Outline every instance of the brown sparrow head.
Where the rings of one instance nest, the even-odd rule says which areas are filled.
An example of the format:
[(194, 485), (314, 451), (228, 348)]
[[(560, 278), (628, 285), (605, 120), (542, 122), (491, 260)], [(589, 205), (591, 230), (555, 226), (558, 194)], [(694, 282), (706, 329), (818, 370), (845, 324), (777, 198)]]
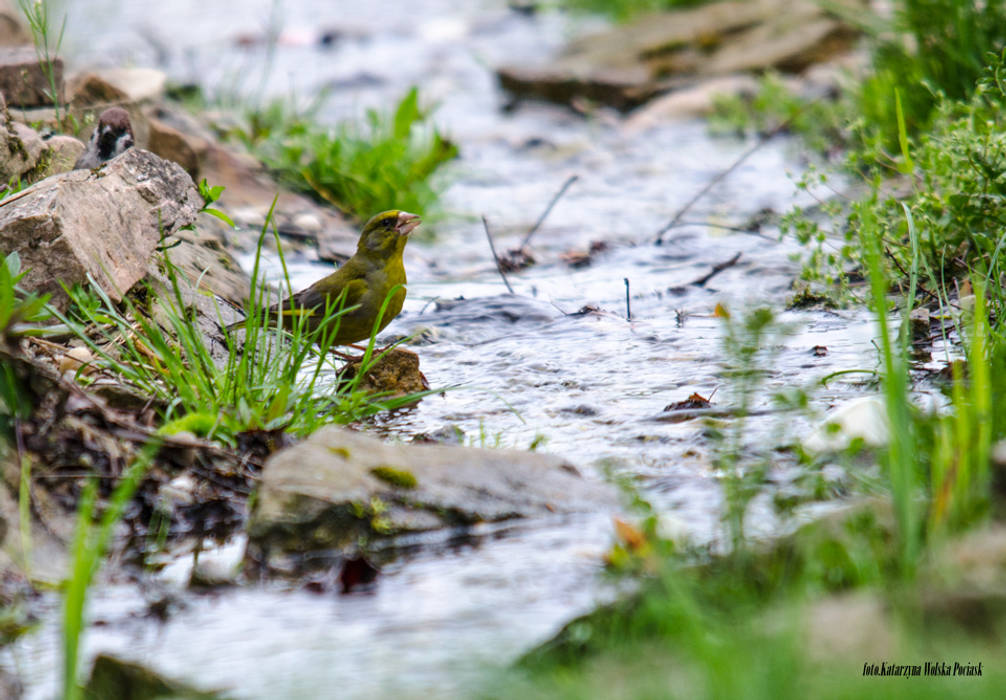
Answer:
[(74, 165), (74, 169), (94, 168), (103, 163), (121, 154), (135, 144), (128, 113), (120, 107), (113, 107), (106, 110), (101, 114), (84, 152)]

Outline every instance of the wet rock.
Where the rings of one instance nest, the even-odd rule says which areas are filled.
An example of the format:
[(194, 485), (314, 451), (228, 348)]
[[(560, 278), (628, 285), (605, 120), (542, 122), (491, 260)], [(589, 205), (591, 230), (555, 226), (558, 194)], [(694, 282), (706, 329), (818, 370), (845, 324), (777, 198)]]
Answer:
[(506, 91), (522, 98), (529, 98), (564, 104), (571, 104), (578, 100), (584, 99), (605, 104), (620, 110), (628, 110), (644, 103), (658, 94), (671, 88), (675, 84), (669, 81), (651, 82), (649, 71), (642, 67), (613, 69), (590, 69), (586, 66), (579, 68), (565, 63), (550, 68), (504, 67), (496, 71), (500, 86)]
[[(390, 398), (419, 393), (429, 389), (429, 384), (419, 368), (419, 357), (416, 353), (400, 348), (392, 348), (377, 360), (360, 380), (356, 388), (368, 393)], [(339, 380), (350, 381), (359, 373), (361, 361), (350, 361), (341, 372)]]
[(577, 405), (560, 408), (560, 413), (565, 415), (589, 417), (593, 417), (599, 415), (600, 411), (595, 407), (585, 404)]
[(464, 438), (464, 431), (453, 425), (448, 426), (444, 426), (433, 431), (420, 433), (414, 436), (412, 442), (419, 444), (437, 444), (462, 445)]
[[(853, 28), (827, 13), (815, 2), (786, 1), (782, 6), (776, 4), (776, 10), (760, 24), (730, 39), (706, 61), (702, 62), (699, 73), (705, 75), (720, 75), (743, 71), (753, 71), (771, 68), (792, 73), (799, 73), (813, 64), (824, 61), (849, 50), (858, 33)], [(862, 9), (862, 3), (848, 2), (848, 6), (858, 4)]]
[(491, 450), (439, 445), (395, 445), (333, 425), (320, 430), (303, 443), (273, 455), (264, 466), (257, 504), (249, 525), (250, 555), (255, 560), (274, 547), (294, 552), (328, 548), (365, 548), (391, 536), (478, 523), (615, 507), (616, 497), (608, 486), (585, 479), (574, 467), (559, 457), (511, 450)]
[(931, 316), (928, 308), (924, 307), (919, 307), (912, 310), (909, 316), (909, 323), (912, 341), (925, 341), (930, 339), (930, 330)]
[[(54, 105), (49, 79), (39, 62), (34, 46), (27, 46), (0, 47), (0, 90), (9, 106), (28, 108)], [(52, 62), (58, 96), (62, 102), (63, 82), (63, 60), (57, 57)]]
[(243, 554), (246, 544), (243, 537), (239, 537), (235, 541), (222, 546), (200, 551), (192, 569), (189, 581), (189, 587), (217, 587), (234, 585), (238, 580), (243, 564)]
[(24, 289), (52, 293), (58, 304), (67, 300), (59, 282), (69, 285), (86, 282), (89, 275), (116, 301), (146, 274), (150, 258), (162, 236), (194, 222), (202, 201), (191, 180), (181, 167), (140, 149), (134, 148), (98, 169), (73, 171), (54, 176), (0, 202), (0, 249), (19, 252), (26, 275), (22, 282)]
[(508, 325), (522, 323), (538, 324), (553, 320), (560, 314), (555, 308), (546, 302), (522, 296), (509, 294), (502, 294), (494, 297), (465, 298), (437, 300), (434, 311), (422, 315), (422, 322), (428, 325), (467, 326), (479, 324), (504, 322)]
[[(623, 25), (573, 41), (556, 61), (545, 67), (509, 66), (497, 70), (502, 87), (519, 97), (530, 97), (569, 104), (584, 98), (625, 110), (635, 107), (660, 93), (693, 86), (697, 80), (741, 72), (774, 69), (795, 72), (849, 50), (857, 32), (810, 0), (750, 0), (746, 2), (719, 2), (688, 9), (649, 14)], [(860, 0), (847, 0), (846, 4), (861, 9)]]
[(143, 665), (118, 659), (109, 655), (101, 654), (95, 660), (90, 677), (84, 689), (85, 697), (91, 700), (170, 698), (190, 700), (211, 700), (224, 697), (216, 692), (202, 691), (179, 681), (167, 679)]

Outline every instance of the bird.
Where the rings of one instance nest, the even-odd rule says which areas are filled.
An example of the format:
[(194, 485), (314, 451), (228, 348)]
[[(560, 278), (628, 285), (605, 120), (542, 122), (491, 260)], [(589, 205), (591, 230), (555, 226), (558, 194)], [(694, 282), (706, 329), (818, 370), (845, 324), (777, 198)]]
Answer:
[(83, 153), (76, 162), (73, 169), (93, 169), (119, 155), (133, 146), (135, 141), (127, 111), (120, 107), (111, 107), (102, 112)]
[[(352, 345), (384, 329), (401, 311), (406, 295), (407, 280), (403, 260), (403, 253), (409, 234), (422, 223), (420, 216), (400, 210), (389, 210), (374, 215), (364, 224), (355, 254), (334, 272), (269, 309), (271, 319), (279, 313), (284, 327), (290, 330), (297, 326), (299, 317), (304, 317), (303, 328), (312, 333), (317, 332), (328, 315), (333, 330), (326, 328), (316, 336), (319, 343), (323, 340), (333, 346)], [(387, 305), (375, 331), (375, 323), (386, 299)], [(244, 325), (246, 319), (226, 326), (228, 330)], [(342, 315), (332, 318), (331, 312), (345, 309)], [(335, 332), (331, 338), (326, 337), (329, 332)]]

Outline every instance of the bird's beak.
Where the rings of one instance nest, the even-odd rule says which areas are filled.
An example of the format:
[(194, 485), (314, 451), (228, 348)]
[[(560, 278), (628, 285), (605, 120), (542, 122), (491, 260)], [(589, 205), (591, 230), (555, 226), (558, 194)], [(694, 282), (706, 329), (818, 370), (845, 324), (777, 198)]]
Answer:
[(414, 229), (420, 225), (422, 219), (417, 215), (402, 211), (398, 215), (397, 223), (395, 228), (399, 235), (405, 236), (411, 233)]

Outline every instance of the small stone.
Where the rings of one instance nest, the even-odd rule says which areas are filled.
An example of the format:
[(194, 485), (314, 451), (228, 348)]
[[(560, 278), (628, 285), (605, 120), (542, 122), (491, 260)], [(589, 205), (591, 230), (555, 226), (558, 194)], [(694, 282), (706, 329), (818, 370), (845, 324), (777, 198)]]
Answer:
[(0, 126), (0, 138), (3, 142), (0, 146), (0, 178), (5, 182), (29, 175), (39, 164), (46, 147), (40, 135), (33, 129), (22, 123), (12, 121), (6, 129)]
[(201, 551), (192, 570), (189, 583), (190, 587), (214, 587), (226, 585), (234, 585), (241, 571), (246, 541), (244, 537), (239, 537), (232, 541), (222, 546)]
[[(197, 484), (191, 474), (185, 473), (160, 486), (158, 493), (159, 508), (171, 513), (177, 505), (191, 505), (194, 501)], [(172, 436), (177, 440), (178, 434)]]
[(45, 144), (49, 151), (48, 163), (44, 173), (40, 173), (40, 178), (55, 174), (72, 170), (74, 165), (85, 149), (85, 144), (72, 136), (57, 134), (45, 139)]
[(912, 340), (928, 340), (930, 335), (930, 324), (931, 322), (929, 309), (925, 307), (919, 307), (912, 310), (909, 316), (909, 322)]
[(60, 374), (68, 372), (75, 372), (84, 365), (90, 362), (94, 359), (93, 354), (89, 348), (85, 346), (80, 346), (69, 349), (64, 355), (60, 357), (58, 367)]
[(312, 213), (300, 213), (293, 218), (292, 222), (293, 226), (309, 234), (316, 234), (320, 232), (322, 228), (322, 221), (318, 216)]
[[(393, 348), (387, 352), (374, 363), (357, 385), (357, 389), (373, 394), (380, 394), (384, 397), (393, 398), (422, 392), (429, 389), (429, 385), (425, 377), (419, 369), (419, 357), (416, 353), (400, 348)], [(348, 381), (355, 377), (360, 367), (360, 361), (349, 361), (340, 375), (341, 381)]]

